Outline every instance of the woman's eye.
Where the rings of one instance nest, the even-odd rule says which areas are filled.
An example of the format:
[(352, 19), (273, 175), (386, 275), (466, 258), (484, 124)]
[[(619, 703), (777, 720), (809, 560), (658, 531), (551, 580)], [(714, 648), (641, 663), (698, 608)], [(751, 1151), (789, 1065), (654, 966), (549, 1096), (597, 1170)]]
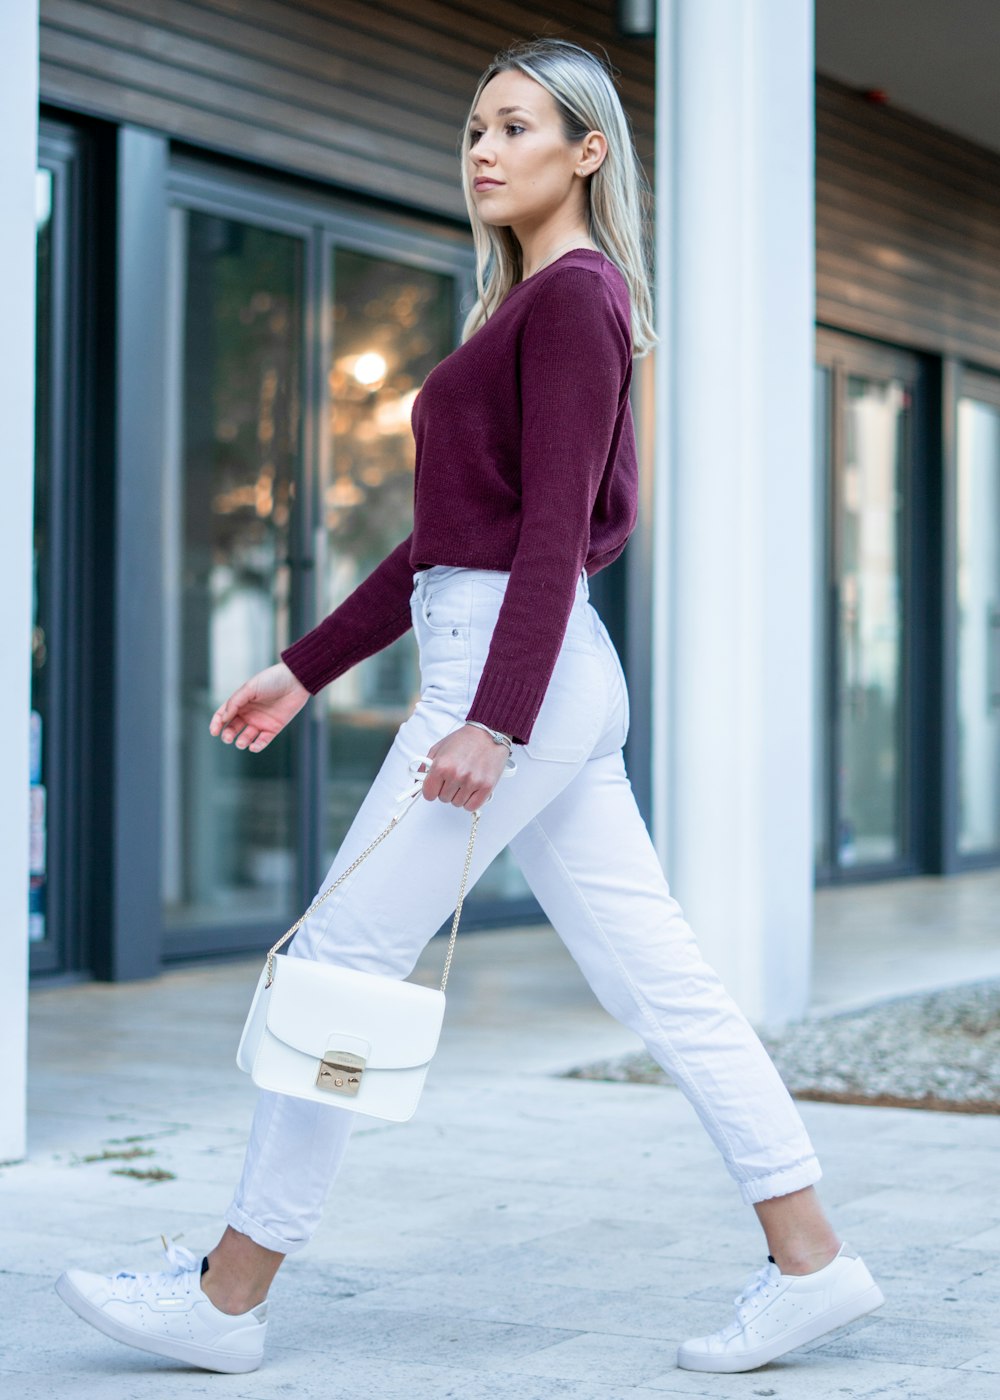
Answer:
[[(522, 132), (524, 129), (522, 125), (515, 123), (506, 123), (504, 130), (508, 132), (513, 131)], [(469, 144), (472, 145), (483, 132), (479, 129), (474, 129), (469, 131)]]

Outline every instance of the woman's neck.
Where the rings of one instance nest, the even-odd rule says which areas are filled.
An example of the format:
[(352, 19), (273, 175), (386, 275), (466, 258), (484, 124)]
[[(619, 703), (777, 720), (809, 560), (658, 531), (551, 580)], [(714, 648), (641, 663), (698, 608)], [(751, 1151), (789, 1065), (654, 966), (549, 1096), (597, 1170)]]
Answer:
[(539, 261), (529, 269), (527, 265), (528, 259), (523, 256), (524, 269), (521, 280), (526, 280), (563, 254), (573, 249), (579, 248), (594, 251), (598, 251), (589, 236), (583, 232), (578, 232), (548, 252), (543, 252)]

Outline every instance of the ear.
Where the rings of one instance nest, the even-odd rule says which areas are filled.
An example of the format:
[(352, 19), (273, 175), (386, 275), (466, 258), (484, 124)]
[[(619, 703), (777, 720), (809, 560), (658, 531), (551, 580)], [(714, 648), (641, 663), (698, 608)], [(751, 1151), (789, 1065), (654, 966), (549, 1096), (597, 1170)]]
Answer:
[(581, 176), (590, 176), (598, 169), (607, 155), (608, 145), (606, 137), (600, 131), (591, 131), (584, 138), (580, 145), (580, 155), (576, 169)]

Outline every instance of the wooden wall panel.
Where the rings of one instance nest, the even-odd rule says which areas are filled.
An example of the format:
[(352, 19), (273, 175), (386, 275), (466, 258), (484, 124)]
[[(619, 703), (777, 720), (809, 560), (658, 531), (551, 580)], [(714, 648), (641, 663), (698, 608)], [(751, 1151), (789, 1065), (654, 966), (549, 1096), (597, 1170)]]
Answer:
[(817, 321), (919, 350), (952, 355), (1000, 369), (1000, 156), (921, 120), (870, 102), (838, 82), (821, 76), (817, 81), (816, 173)]
[(187, 142), (321, 179), (392, 202), (466, 220), (458, 169), (459, 134), (477, 77), (496, 51), (516, 39), (547, 34), (571, 39), (608, 54), (619, 75), (620, 90), (635, 129), (637, 148), (652, 182), (654, 87), (653, 40), (618, 39), (614, 27), (615, 0), (554, 0), (542, 8), (526, 4), (448, 3), (440, 0), (94, 0), (41, 0), (41, 87), (43, 101), (107, 118), (152, 127)]

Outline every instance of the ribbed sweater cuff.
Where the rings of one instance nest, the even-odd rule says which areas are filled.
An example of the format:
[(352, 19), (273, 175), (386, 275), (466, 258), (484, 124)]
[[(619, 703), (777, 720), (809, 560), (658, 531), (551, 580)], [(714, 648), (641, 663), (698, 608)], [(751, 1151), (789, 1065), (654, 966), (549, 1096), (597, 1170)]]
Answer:
[(534, 723), (544, 698), (544, 692), (509, 676), (486, 668), (483, 672), (474, 699), (465, 719), (480, 722), (509, 735), (518, 743), (527, 743)]
[(338, 673), (337, 668), (331, 664), (329, 649), (325, 643), (320, 628), (315, 628), (280, 653), (282, 659), (296, 677), (314, 696)]

